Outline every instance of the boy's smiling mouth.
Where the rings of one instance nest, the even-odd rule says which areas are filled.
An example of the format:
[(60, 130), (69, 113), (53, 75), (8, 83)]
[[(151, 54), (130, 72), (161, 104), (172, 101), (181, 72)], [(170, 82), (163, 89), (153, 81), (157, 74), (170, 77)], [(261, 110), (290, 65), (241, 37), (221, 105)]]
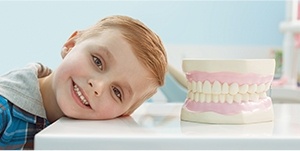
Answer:
[(73, 89), (77, 97), (83, 105), (88, 106), (86, 107), (90, 107), (90, 105), (88, 101), (84, 95), (83, 94), (79, 87), (76, 83), (73, 83)]

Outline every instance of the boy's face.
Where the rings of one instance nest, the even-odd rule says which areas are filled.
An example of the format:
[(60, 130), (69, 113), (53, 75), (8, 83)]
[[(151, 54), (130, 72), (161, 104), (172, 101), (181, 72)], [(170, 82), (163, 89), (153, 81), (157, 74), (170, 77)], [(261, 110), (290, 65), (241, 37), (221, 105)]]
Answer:
[(154, 87), (150, 79), (151, 75), (144, 66), (142, 66), (139, 62), (134, 54), (132, 49), (128, 42), (123, 37), (119, 30), (106, 30), (99, 34), (77, 43), (74, 42), (75, 45), (68, 43), (73, 47), (67, 53), (63, 54), (63, 61), (54, 74), (53, 84), (52, 87), (56, 97), (56, 100), (60, 108), (65, 115), (73, 118), (84, 119), (109, 119), (123, 115), (128, 109), (147, 93), (153, 91)]

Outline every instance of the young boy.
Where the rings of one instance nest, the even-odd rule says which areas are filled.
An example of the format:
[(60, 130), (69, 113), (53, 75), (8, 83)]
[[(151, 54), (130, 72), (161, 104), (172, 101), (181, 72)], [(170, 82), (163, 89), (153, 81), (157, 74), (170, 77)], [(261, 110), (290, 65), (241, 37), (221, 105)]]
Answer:
[(41, 64), (32, 64), (22, 69), (10, 72), (0, 77), (0, 130), (1, 134), (0, 149), (17, 149), (32, 148), (34, 135), (51, 123), (63, 116), (67, 116), (71, 118), (96, 120), (107, 119), (130, 115), (131, 113), (156, 92), (157, 88), (164, 84), (164, 78), (166, 71), (167, 62), (166, 53), (159, 37), (141, 22), (126, 16), (111, 16), (103, 19), (95, 25), (86, 30), (74, 32), (63, 46), (61, 53), (63, 60), (56, 70), (51, 73), (51, 70)]

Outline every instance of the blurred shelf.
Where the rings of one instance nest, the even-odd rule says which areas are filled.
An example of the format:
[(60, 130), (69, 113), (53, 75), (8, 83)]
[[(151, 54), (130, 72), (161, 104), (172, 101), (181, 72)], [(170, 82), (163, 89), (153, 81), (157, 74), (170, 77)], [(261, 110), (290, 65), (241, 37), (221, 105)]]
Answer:
[[(270, 95), (273, 101), (277, 103), (300, 103), (300, 88), (296, 86), (291, 86), (285, 85), (283, 86), (276, 86), (271, 88), (271, 90)], [(277, 101), (280, 100), (280, 102)]]
[(300, 33), (300, 21), (287, 21), (280, 23), (279, 27), (281, 32), (289, 32), (296, 33)]

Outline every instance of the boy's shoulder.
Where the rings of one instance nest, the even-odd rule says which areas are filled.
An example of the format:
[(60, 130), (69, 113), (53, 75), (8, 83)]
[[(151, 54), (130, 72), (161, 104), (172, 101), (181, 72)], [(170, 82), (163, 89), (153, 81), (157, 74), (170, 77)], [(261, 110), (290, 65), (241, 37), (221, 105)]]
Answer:
[(46, 118), (45, 110), (43, 106), (42, 99), (40, 92), (39, 84), (38, 79), (40, 71), (45, 71), (45, 68), (39, 68), (43, 66), (40, 64), (31, 64), (23, 68), (11, 71), (1, 76), (0, 77), (0, 95), (4, 96), (8, 101), (14, 104), (20, 108), (34, 115), (41, 116), (39, 117)]

